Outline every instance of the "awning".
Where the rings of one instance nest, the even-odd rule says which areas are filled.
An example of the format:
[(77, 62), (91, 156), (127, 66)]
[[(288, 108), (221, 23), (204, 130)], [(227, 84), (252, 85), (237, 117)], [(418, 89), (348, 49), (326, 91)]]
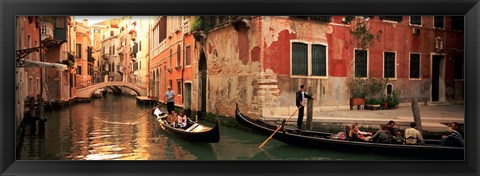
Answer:
[(24, 64), (26, 68), (27, 67), (38, 67), (47, 68), (51, 68), (59, 70), (68, 70), (68, 69), (67, 65), (56, 63), (41, 62), (35, 61), (25, 60)]

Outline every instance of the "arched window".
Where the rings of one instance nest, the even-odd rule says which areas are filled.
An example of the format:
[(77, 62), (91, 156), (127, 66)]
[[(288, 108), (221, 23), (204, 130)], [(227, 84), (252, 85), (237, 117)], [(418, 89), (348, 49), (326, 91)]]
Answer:
[(180, 64), (181, 62), (181, 49), (180, 45), (181, 44), (177, 45), (177, 64), (176, 62), (177, 66), (178, 66), (182, 65)]

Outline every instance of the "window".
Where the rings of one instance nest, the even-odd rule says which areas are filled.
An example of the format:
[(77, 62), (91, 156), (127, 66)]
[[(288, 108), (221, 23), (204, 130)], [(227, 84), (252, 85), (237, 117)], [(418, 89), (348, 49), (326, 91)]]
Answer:
[(112, 49), (112, 54), (115, 54), (115, 49), (116, 51), (115, 44), (113, 44)]
[[(173, 91), (173, 87), (172, 80), (169, 80), (169, 85), (172, 89)], [(178, 92), (177, 91), (177, 93), (178, 93)]]
[(185, 65), (187, 66), (191, 65), (191, 47), (189, 46), (187, 46), (185, 50)]
[(110, 36), (114, 36), (114, 31), (110, 31)]
[(410, 54), (410, 78), (420, 78), (420, 54)]
[(81, 72), (81, 66), (77, 66), (76, 74), (77, 73), (79, 75), (83, 74)]
[(136, 63), (133, 63), (133, 69), (134, 71), (138, 70), (138, 62), (134, 62)]
[(33, 90), (33, 81), (32, 77), (29, 78), (28, 89), (28, 94), (31, 94)]
[(291, 50), (292, 54), (291, 62), (291, 71), (292, 75), (309, 76), (327, 76), (327, 48), (325, 45), (315, 44), (311, 45), (299, 42), (293, 42)]
[(421, 17), (422, 16), (410, 16), (410, 24), (415, 25), (420, 25), (422, 24)]
[(99, 29), (94, 29), (94, 33), (99, 33), (100, 32)]
[(46, 34), (47, 33), (46, 30), (46, 26), (41, 26), (41, 34)]
[(141, 46), (142, 42), (140, 40), (139, 42), (139, 51), (143, 50), (142, 49), (142, 44)]
[(182, 94), (182, 83), (180, 79), (178, 79), (177, 81), (177, 85), (178, 91), (177, 89), (177, 94), (180, 95)]
[(393, 52), (384, 52), (384, 78), (395, 78), (395, 53)]
[(434, 16), (434, 27), (437, 28), (444, 28), (444, 16)]
[(451, 18), (452, 20), (452, 24), (451, 22), (452, 26), (451, 25), (452, 29), (453, 30), (459, 30), (463, 31), (464, 29), (464, 17), (462, 16), (452, 16)]
[[(36, 52), (35, 56), (35, 60), (39, 59), (39, 52)], [(39, 41), (35, 41), (34, 43), (35, 45), (34, 44), (35, 47), (39, 47), (38, 42)]]
[(388, 21), (393, 21), (400, 22), (404, 19), (403, 18), (402, 16), (379, 16), (380, 19)]
[(178, 66), (182, 65), (180, 64), (181, 62), (181, 49), (180, 45), (177, 45), (177, 61), (176, 65)]
[(331, 16), (294, 16), (292, 17), (299, 18), (307, 20), (322, 22), (331, 22)]
[(454, 77), (456, 79), (463, 79), (463, 72), (464, 62), (464, 58), (460, 56), (457, 56), (455, 59), (455, 68), (454, 72), (455, 70)]
[(173, 31), (174, 29), (174, 16), (170, 16), (170, 33), (175, 32)]
[(76, 44), (76, 54), (77, 58), (81, 58), (81, 50), (82, 52), (81, 48), (81, 44)]
[(168, 50), (170, 51), (169, 55), (170, 61), (170, 68), (172, 68), (172, 49)]
[(326, 76), (326, 46), (320, 45), (312, 45), (312, 75), (315, 76)]
[(139, 69), (141, 69), (141, 59), (138, 63), (139, 67), (138, 65)]
[(295, 42), (296, 43), (292, 43), (292, 75), (302, 75), (307, 76), (308, 72), (308, 54), (307, 56), (308, 50), (308, 45), (303, 43), (299, 43)]
[(160, 30), (159, 28), (159, 39), (158, 43), (160, 43), (165, 39), (166, 39), (167, 28), (167, 24), (166, 20), (167, 16), (162, 16), (161, 20), (160, 18), (159, 26)]
[(36, 78), (37, 92), (35, 93), (40, 94), (40, 82), (38, 77)]
[(367, 77), (367, 50), (355, 50), (355, 77)]

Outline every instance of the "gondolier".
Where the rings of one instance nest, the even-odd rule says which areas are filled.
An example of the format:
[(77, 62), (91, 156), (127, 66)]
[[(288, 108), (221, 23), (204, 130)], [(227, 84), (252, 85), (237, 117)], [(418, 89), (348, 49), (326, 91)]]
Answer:
[(304, 114), (305, 98), (307, 98), (313, 100), (314, 98), (306, 93), (305, 90), (304, 85), (301, 85), (299, 90), (296, 93), (296, 105), (299, 110), (297, 122), (297, 127), (298, 129), (302, 129), (302, 123)]
[(175, 92), (170, 88), (172, 87), (168, 86), (168, 91), (165, 92), (165, 100), (167, 104), (167, 112), (170, 114), (174, 109), (174, 102)]

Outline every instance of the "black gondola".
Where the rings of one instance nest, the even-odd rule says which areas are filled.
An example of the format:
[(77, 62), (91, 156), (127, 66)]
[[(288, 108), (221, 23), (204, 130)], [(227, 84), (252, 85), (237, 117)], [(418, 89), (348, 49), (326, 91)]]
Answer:
[[(438, 139), (436, 144), (418, 145), (391, 144), (367, 142), (347, 141), (349, 140), (331, 139), (332, 133), (306, 130), (300, 131), (293, 129), (284, 128), (284, 129), (278, 131), (273, 137), (275, 139), (288, 144), (306, 147), (321, 148), (336, 150), (343, 150), (347, 152), (368, 152), (380, 154), (392, 155), (409, 156), (417, 158), (428, 159), (457, 160), (464, 160), (464, 147), (453, 147), (441, 146), (439, 145), (440, 141)], [(271, 135), (277, 128), (277, 126), (266, 123), (259, 119), (252, 119), (240, 113), (237, 104), (236, 111), (236, 120), (241, 124), (265, 135)]]
[(197, 123), (194, 122), (190, 120), (187, 121), (187, 126), (184, 128), (180, 128), (174, 127), (170, 124), (167, 123), (166, 120), (167, 115), (165, 114), (161, 116), (160, 114), (156, 114), (154, 113), (157, 117), (157, 121), (158, 121), (162, 130), (177, 137), (190, 141), (198, 142), (211, 143), (215, 143), (219, 142), (220, 137), (219, 134), (219, 127), (218, 120), (214, 127), (208, 127), (204, 125)]

